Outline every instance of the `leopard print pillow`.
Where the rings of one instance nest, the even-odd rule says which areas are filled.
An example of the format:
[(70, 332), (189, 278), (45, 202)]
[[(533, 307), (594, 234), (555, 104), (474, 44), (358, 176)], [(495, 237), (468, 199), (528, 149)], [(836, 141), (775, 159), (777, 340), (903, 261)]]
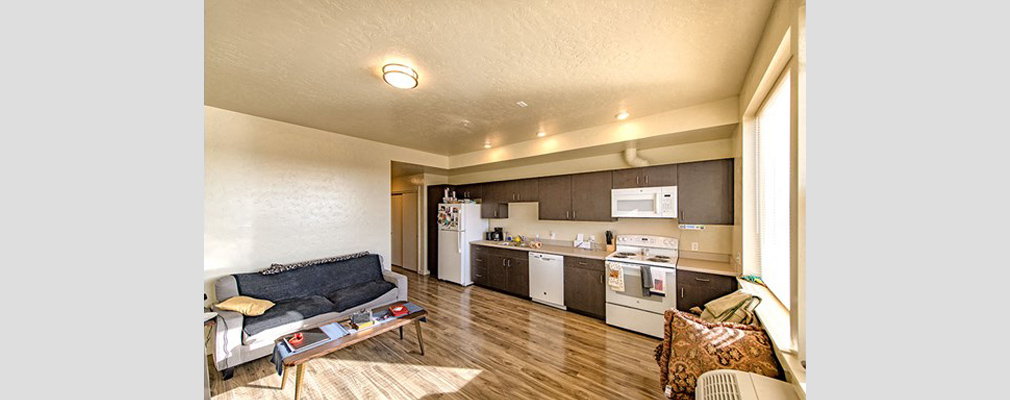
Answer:
[(660, 381), (666, 395), (669, 399), (686, 400), (694, 399), (696, 385), (698, 377), (705, 372), (718, 369), (732, 369), (755, 373), (775, 378), (781, 378), (783, 374), (774, 353), (771, 342), (767, 334), (761, 327), (731, 323), (718, 323), (706, 322), (690, 314), (668, 309), (665, 314), (664, 340), (656, 349), (656, 357), (661, 373)]

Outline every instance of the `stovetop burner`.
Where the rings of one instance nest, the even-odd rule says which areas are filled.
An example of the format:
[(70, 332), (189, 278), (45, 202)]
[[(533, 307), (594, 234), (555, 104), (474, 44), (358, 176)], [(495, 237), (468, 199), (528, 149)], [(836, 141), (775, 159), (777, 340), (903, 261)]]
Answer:
[(650, 260), (654, 259), (669, 260), (670, 258), (669, 256), (661, 255), (654, 255)]
[(670, 257), (664, 256), (654, 256), (656, 257), (647, 258), (646, 261), (657, 262), (666, 263), (670, 262)]
[(637, 255), (638, 254), (627, 252), (621, 252), (614, 254), (613, 257), (618, 258), (630, 258)]

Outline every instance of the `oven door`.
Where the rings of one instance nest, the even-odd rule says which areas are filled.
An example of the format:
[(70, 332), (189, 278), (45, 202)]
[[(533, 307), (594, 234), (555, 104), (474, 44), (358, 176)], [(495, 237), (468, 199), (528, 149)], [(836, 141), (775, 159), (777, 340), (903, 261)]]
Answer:
[(643, 295), (641, 270), (642, 266), (639, 264), (623, 263), (607, 261), (608, 265), (619, 265), (623, 268), (624, 280), (624, 291), (617, 292), (608, 286), (606, 294), (606, 302), (609, 303), (652, 312), (662, 314), (667, 310), (676, 307), (676, 270), (672, 268), (656, 267), (649, 267), (654, 277), (658, 274), (663, 274), (665, 278), (664, 294), (652, 294), (648, 296)]
[(633, 188), (631, 189), (612, 189), (612, 217), (654, 218), (658, 218), (662, 217), (661, 204), (661, 192), (656, 188)]

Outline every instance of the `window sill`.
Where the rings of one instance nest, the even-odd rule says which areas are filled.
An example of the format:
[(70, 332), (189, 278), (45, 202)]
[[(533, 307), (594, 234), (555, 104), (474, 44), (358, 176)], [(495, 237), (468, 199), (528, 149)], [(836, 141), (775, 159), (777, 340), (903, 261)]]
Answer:
[(761, 298), (761, 302), (755, 311), (764, 328), (768, 333), (777, 357), (786, 373), (786, 380), (795, 385), (801, 397), (805, 399), (806, 387), (805, 368), (801, 364), (796, 352), (792, 350), (790, 336), (790, 312), (766, 287), (738, 278), (740, 288)]

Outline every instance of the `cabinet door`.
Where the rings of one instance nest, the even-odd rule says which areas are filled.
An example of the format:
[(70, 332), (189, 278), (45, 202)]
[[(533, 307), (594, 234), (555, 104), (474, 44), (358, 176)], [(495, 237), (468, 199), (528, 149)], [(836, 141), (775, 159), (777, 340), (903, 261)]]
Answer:
[(512, 181), (511, 186), (514, 196), (512, 202), (533, 202), (538, 200), (538, 179), (524, 179), (522, 180)]
[(572, 194), (572, 180), (570, 175), (540, 178), (538, 183), (539, 199), (539, 219), (544, 220), (567, 220), (571, 218)]
[(457, 191), (457, 197), (467, 199), (475, 199), (482, 198), (482, 184), (470, 184), (466, 185), (457, 186), (455, 190)]
[(571, 175), (571, 207), (572, 211), (571, 219), (585, 221), (612, 221), (611, 214), (611, 171)]
[(613, 177), (613, 188), (615, 189), (636, 188), (641, 186), (642, 177), (641, 168), (631, 168), (629, 169), (612, 171), (611, 174)]
[(507, 260), (507, 278), (508, 282), (506, 290), (520, 297), (529, 297), (529, 280), (528, 259), (524, 258), (510, 257)]
[(506, 258), (498, 254), (492, 253), (488, 255), (487, 270), (488, 274), (487, 285), (488, 287), (499, 290), (506, 290), (507, 285)]
[(686, 311), (693, 307), (698, 307), (703, 308), (705, 304), (713, 300), (731, 293), (737, 289), (736, 279), (733, 277), (709, 274), (683, 270), (677, 270), (677, 310)]
[(687, 224), (717, 224), (732, 225), (734, 220), (733, 167), (733, 159), (718, 160), (681, 164), (678, 167), (678, 223)]
[(494, 182), (482, 184), (482, 218), (508, 218), (507, 198), (509, 197), (508, 191), (507, 182)]
[(564, 282), (564, 296), (565, 306), (569, 309), (601, 319), (605, 318), (605, 296), (604, 271), (588, 268), (573, 266), (567, 262), (570, 257), (565, 257)]
[(648, 187), (665, 186), (678, 186), (678, 164), (669, 164), (667, 165), (662, 165), (645, 167), (642, 172), (643, 176), (640, 180), (644, 183), (640, 186)]

